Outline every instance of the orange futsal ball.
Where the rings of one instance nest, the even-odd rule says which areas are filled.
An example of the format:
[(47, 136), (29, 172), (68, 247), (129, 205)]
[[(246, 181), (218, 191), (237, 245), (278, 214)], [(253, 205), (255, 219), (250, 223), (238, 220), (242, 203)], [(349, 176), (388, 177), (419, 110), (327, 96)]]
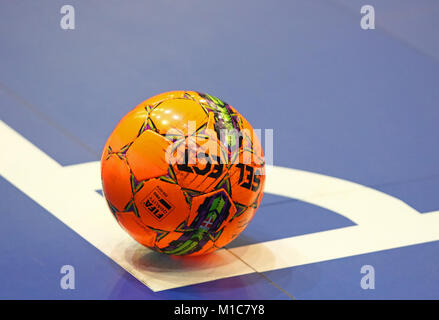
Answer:
[(173, 255), (197, 255), (211, 252), (228, 244), (244, 230), (253, 217), (262, 199), (265, 179), (265, 164), (261, 144), (251, 125), (233, 107), (213, 96), (192, 91), (173, 91), (160, 94), (141, 103), (122, 119), (111, 134), (104, 148), (101, 161), (101, 174), (104, 194), (113, 215), (119, 224), (139, 243), (156, 251)]

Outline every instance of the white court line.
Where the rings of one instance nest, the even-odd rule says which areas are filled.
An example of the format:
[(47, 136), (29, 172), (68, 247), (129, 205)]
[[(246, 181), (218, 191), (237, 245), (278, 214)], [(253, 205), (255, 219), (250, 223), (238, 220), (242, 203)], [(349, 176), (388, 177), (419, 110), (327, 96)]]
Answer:
[(154, 291), (158, 291), (255, 272), (252, 268), (260, 272), (334, 259), (410, 245), (439, 240), (439, 213), (421, 214), (400, 200), (384, 193), (352, 182), (315, 173), (280, 167), (272, 167), (267, 170), (266, 192), (293, 198), (326, 208), (347, 217), (359, 225), (339, 229), (303, 235), (234, 248), (229, 251), (222, 249), (210, 255), (188, 259), (182, 258), (177, 259), (155, 253), (137, 244), (118, 226), (109, 212), (105, 202), (94, 190), (101, 188), (99, 163), (95, 162), (63, 167), (15, 131), (0, 120), (0, 150), (9, 150), (0, 154), (0, 174), (11, 183)]

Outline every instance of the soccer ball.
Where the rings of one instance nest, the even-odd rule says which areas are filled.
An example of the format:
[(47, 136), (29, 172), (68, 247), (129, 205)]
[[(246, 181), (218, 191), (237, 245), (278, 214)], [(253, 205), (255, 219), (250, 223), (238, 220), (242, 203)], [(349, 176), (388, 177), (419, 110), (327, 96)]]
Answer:
[(119, 224), (139, 243), (156, 251), (172, 255), (197, 255), (211, 252), (226, 245), (240, 234), (252, 219), (262, 199), (265, 177), (265, 164), (261, 144), (251, 125), (230, 105), (213, 96), (192, 91), (173, 91), (160, 94), (141, 103), (122, 119), (111, 134), (104, 148), (101, 160), (101, 174), (104, 194), (111, 212)]

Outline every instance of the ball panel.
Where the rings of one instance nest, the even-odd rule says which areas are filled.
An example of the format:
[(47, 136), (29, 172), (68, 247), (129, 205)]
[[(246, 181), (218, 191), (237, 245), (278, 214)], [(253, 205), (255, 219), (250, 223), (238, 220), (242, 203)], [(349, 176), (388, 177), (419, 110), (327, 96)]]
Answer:
[(141, 107), (137, 107), (127, 114), (118, 124), (110, 136), (108, 140), (107, 145), (111, 148), (113, 152), (118, 152), (125, 146), (132, 142), (138, 135), (147, 118), (147, 111)]
[(188, 217), (187, 224), (193, 227), (197, 227), (203, 225), (201, 219), (203, 215), (209, 216), (209, 212), (215, 215), (215, 219), (218, 219), (217, 223), (212, 225), (208, 228), (208, 232), (215, 232), (221, 229), (233, 217), (237, 210), (232, 200), (229, 195), (224, 189), (216, 190), (215, 191), (193, 197), (190, 213)]
[(170, 145), (170, 142), (165, 139), (160, 135), (153, 131), (147, 130), (140, 135), (131, 145), (126, 153), (126, 157), (129, 165), (136, 179), (140, 181), (157, 177), (162, 175), (166, 175), (168, 171), (168, 163), (166, 160), (166, 155), (167, 149)]
[(119, 158), (116, 154), (111, 154), (108, 158), (103, 160), (101, 164), (101, 175), (103, 187), (103, 191), (106, 198), (118, 211), (123, 211), (128, 202), (132, 199), (132, 192), (130, 180), (131, 173), (129, 168), (124, 159)]
[(207, 122), (207, 115), (201, 106), (196, 101), (185, 99), (168, 99), (159, 104), (151, 110), (150, 117), (153, 122), (154, 122), (155, 126), (160, 134), (164, 134), (169, 133), (170, 129), (177, 128), (185, 135), (190, 134)]
[(239, 131), (240, 129), (237, 116), (238, 114), (233, 111), (230, 105), (216, 97), (210, 95), (205, 93), (199, 93), (200, 97), (201, 97), (200, 102), (203, 107), (209, 112), (213, 112), (215, 122), (214, 126), (217, 133), (224, 129), (232, 131), (234, 130)]
[(183, 222), (188, 218), (190, 208), (187, 203), (180, 187), (176, 184), (166, 182), (159, 179), (152, 179), (144, 182), (142, 187), (134, 196), (134, 201), (142, 221), (146, 226), (166, 231), (173, 231)]
[(125, 231), (127, 231), (136, 241), (145, 246), (150, 247), (154, 246), (157, 234), (151, 229), (145, 226), (138, 217), (137, 218), (133, 212), (119, 212), (116, 214), (119, 223)]

